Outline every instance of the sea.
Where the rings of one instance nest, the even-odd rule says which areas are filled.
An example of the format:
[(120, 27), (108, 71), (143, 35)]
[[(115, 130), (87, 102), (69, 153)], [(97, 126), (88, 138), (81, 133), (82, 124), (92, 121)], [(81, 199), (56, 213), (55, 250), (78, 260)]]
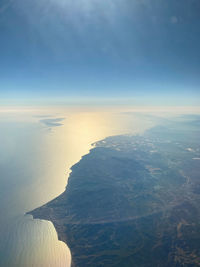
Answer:
[(26, 213), (46, 203), (61, 194), (66, 188), (71, 166), (78, 162), (83, 155), (87, 154), (95, 142), (103, 139), (107, 136), (125, 134), (140, 134), (146, 129), (155, 125), (156, 119), (153, 117), (133, 112), (127, 112), (107, 110), (63, 109), (31, 108), (27, 109), (12, 108), (12, 109), (0, 109), (0, 266), (5, 267), (58, 267), (69, 267), (71, 264), (71, 255), (70, 250), (66, 244), (58, 240), (57, 234), (53, 224), (49, 221), (35, 219)]

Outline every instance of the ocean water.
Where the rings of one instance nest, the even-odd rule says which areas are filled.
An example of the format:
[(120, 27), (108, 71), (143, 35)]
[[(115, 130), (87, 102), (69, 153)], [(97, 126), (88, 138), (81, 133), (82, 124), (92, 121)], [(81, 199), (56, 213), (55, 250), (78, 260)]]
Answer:
[(143, 131), (156, 123), (155, 119), (131, 113), (119, 113), (96, 111), (95, 112), (89, 111), (48, 110), (42, 111), (35, 110), (33, 111), (12, 111), (0, 113), (0, 266), (7, 267), (13, 266), (26, 267), (34, 266), (38, 267), (59, 266), (70, 266), (71, 260), (71, 256), (70, 251), (66, 244), (58, 240), (56, 231), (52, 223), (48, 221), (33, 219), (31, 215), (26, 215), (27, 212), (46, 203), (56, 197), (64, 191), (67, 184), (67, 180), (70, 173), (70, 167), (77, 162), (91, 149), (91, 144), (108, 136), (120, 134), (132, 134)]

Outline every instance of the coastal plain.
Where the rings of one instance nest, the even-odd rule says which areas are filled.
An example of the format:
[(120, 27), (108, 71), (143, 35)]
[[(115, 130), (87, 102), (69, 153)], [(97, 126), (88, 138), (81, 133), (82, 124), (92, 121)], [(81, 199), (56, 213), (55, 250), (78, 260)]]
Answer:
[(84, 267), (88, 266), (95, 267), (111, 266), (120, 267), (149, 267), (153, 266), (172, 267), (186, 266), (191, 267), (200, 266), (200, 210), (199, 206), (200, 200), (200, 144), (199, 140), (200, 132), (200, 118), (191, 116), (165, 122), (165, 124), (156, 126), (139, 135), (126, 135), (112, 136), (95, 143), (93, 148), (78, 163), (73, 166), (65, 192), (45, 205), (30, 212), (36, 218), (52, 221), (57, 231), (59, 239), (67, 243), (71, 251), (73, 267)]

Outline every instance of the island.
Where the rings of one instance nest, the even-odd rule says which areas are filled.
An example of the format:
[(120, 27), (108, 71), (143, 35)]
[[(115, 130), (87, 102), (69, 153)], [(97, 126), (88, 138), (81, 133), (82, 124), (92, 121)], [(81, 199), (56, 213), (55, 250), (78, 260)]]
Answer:
[(72, 253), (72, 267), (178, 267), (184, 266), (191, 267), (200, 266), (200, 123), (200, 116), (186, 116), (175, 120), (166, 120), (163, 125), (156, 126), (141, 135), (125, 135), (109, 137), (96, 143), (87, 155), (83, 156), (81, 160), (73, 166), (65, 192), (45, 205), (29, 212), (35, 218), (52, 221), (57, 231), (59, 240), (66, 242)]

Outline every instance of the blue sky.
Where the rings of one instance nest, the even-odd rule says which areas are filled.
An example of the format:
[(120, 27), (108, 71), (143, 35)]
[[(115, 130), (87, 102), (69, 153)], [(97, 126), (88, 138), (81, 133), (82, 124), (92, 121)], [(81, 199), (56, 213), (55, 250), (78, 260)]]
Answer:
[(10, 0), (1, 0), (0, 5), (0, 104), (27, 103), (64, 103), (70, 100), (75, 101), (99, 99), (114, 99), (118, 101), (132, 101), (132, 105), (199, 105), (200, 93), (200, 0), (79, 0)]

